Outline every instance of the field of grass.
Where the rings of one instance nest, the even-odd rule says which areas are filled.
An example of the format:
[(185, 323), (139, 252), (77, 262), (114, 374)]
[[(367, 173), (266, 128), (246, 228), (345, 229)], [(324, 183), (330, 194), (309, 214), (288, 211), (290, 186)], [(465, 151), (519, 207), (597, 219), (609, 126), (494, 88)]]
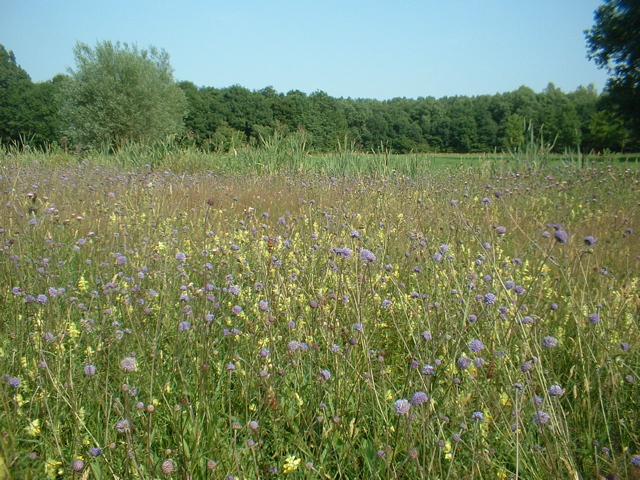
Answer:
[[(640, 176), (637, 168), (599, 163), (579, 169), (574, 161), (532, 165), (493, 157), (472, 166), (442, 165), (437, 157), (413, 169), (391, 168), (400, 159), (383, 155), (367, 157), (385, 168), (348, 168), (356, 154), (335, 154), (332, 168), (312, 168), (288, 152), (288, 165), (257, 158), (245, 167), (193, 168), (195, 160), (144, 161), (144, 157), (74, 161), (17, 153), (0, 165), (0, 376), (0, 479), (112, 478), (237, 479), (277, 478), (478, 479), (640, 478)], [(243, 152), (227, 161), (249, 161)]]

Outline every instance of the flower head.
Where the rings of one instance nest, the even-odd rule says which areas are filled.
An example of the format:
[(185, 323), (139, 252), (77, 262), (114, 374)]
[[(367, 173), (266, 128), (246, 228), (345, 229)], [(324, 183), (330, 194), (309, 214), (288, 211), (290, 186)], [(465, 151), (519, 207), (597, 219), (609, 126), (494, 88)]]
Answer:
[(411, 405), (407, 399), (400, 399), (395, 401), (394, 408), (395, 412), (399, 415), (403, 415), (408, 414), (409, 411), (411, 407)]
[(411, 403), (413, 406), (417, 406), (427, 402), (429, 398), (428, 394), (422, 391), (418, 391), (412, 395)]
[(136, 367), (136, 360), (132, 357), (125, 357), (120, 363), (121, 368), (126, 371), (131, 372), (135, 371)]

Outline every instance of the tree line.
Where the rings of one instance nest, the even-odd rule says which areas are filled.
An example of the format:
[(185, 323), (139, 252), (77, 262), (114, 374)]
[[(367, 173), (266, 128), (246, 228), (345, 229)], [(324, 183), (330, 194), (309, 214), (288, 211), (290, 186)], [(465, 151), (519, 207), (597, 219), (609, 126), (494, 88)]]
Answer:
[(367, 152), (384, 150), (398, 153), (417, 152), (452, 152), (461, 153), (516, 149), (532, 134), (558, 152), (604, 150), (620, 151), (638, 148), (640, 136), (612, 105), (608, 94), (599, 94), (593, 86), (581, 87), (567, 94), (550, 83), (541, 93), (524, 86), (512, 92), (477, 96), (403, 98), (387, 100), (335, 98), (322, 91), (309, 94), (296, 90), (281, 94), (270, 87), (253, 91), (238, 85), (223, 88), (199, 87), (189, 81), (175, 82), (166, 52), (157, 49), (139, 50), (134, 46), (103, 41), (94, 48), (78, 43), (75, 50), (76, 69), (45, 82), (32, 82), (27, 72), (19, 66), (13, 53), (0, 45), (0, 142), (67, 148), (86, 146), (117, 148), (124, 143), (152, 141), (172, 136), (177, 144), (192, 146), (209, 151), (226, 151), (249, 144), (257, 145), (274, 135), (303, 134), (309, 150), (319, 152), (348, 148)]

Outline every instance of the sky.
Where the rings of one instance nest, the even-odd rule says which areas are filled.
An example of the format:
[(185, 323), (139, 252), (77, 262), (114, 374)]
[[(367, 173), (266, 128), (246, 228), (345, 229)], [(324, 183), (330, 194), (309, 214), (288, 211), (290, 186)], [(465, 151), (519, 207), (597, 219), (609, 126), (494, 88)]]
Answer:
[(144, 48), (152, 45), (168, 51), (177, 81), (190, 81), (199, 86), (222, 88), (237, 84), (255, 91), (270, 86), (282, 94), (295, 89), (307, 93), (321, 90), (334, 97), (378, 99), (485, 95), (512, 91), (524, 85), (540, 92), (550, 83), (566, 92), (592, 84), (601, 92), (608, 75), (588, 59), (584, 31), (594, 24), (594, 11), (603, 0), (210, 0), (0, 0), (1, 23), (0, 44), (15, 54), (17, 62), (36, 82), (45, 81), (76, 66), (72, 49), (78, 40), (94, 47), (99, 41), (126, 42)]

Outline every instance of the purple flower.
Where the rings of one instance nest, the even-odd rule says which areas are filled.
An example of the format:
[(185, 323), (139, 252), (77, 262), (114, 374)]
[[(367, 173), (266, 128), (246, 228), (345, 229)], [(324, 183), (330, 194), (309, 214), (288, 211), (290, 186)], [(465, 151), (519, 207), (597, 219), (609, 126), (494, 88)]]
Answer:
[(324, 369), (320, 371), (319, 379), (322, 380), (327, 381), (331, 378), (331, 374), (329, 370)]
[(596, 242), (595, 238), (592, 236), (586, 236), (584, 239), (584, 244), (587, 246), (593, 246)]
[(557, 385), (558, 384), (554, 384), (549, 387), (548, 392), (549, 396), (560, 396), (564, 394), (564, 391), (561, 386)]
[(175, 257), (178, 261), (183, 262), (186, 258), (186, 254), (182, 253), (183, 252), (178, 252)]
[(419, 392), (414, 393), (411, 400), (411, 404), (414, 406), (418, 406), (422, 404), (427, 402), (429, 398), (428, 394), (422, 391), (417, 391)]
[(479, 339), (475, 339), (471, 341), (470, 341), (468, 345), (469, 346), (469, 350), (474, 353), (481, 351), (484, 347), (483, 343)]
[(520, 286), (516, 286), (514, 289), (514, 292), (519, 295), (521, 295), (525, 293), (525, 291), (524, 287)]
[(496, 296), (495, 295), (491, 293), (488, 293), (484, 295), (484, 304), (488, 306), (494, 304), (496, 300)]
[(534, 422), (540, 424), (545, 424), (549, 422), (550, 420), (550, 415), (545, 412), (541, 410), (538, 410), (534, 413), (533, 418)]
[(551, 336), (545, 336), (542, 340), (542, 346), (546, 348), (552, 348), (557, 346), (558, 342), (558, 341), (555, 337)]
[(434, 366), (427, 364), (428, 365), (424, 365), (421, 371), (423, 375), (433, 375), (435, 374), (435, 370)]
[(427, 341), (433, 340), (432, 339), (432, 334), (428, 331), (423, 331), (421, 334), (422, 337)]
[(461, 356), (457, 361), (458, 366), (462, 369), (466, 369), (470, 367), (471, 363), (471, 359), (465, 356)]
[(530, 316), (525, 316), (519, 321), (523, 324), (530, 325), (528, 324), (533, 324), (534, 322), (533, 318)]
[(567, 242), (568, 240), (568, 235), (566, 231), (562, 230), (558, 230), (554, 233), (554, 237), (557, 242), (563, 244)]
[(596, 313), (591, 313), (588, 318), (591, 323), (594, 324), (599, 323), (601, 319), (599, 315)]
[(388, 309), (391, 305), (392, 302), (390, 300), (386, 299), (382, 301), (381, 306), (384, 309)]
[(95, 375), (96, 371), (96, 367), (94, 365), (90, 364), (89, 364), (84, 367), (84, 373), (88, 376), (90, 376)]
[(236, 371), (236, 367), (234, 363), (228, 363), (226, 366), (226, 370), (230, 371), (231, 372)]
[(631, 456), (631, 462), (634, 466), (639, 467), (640, 467), (640, 455), (636, 455), (638, 454)]
[(353, 238), (360, 238), (361, 236), (360, 232), (359, 231), (354, 229), (354, 230), (351, 231), (350, 236)]
[(505, 234), (507, 230), (506, 227), (502, 226), (498, 226), (497, 228), (496, 226), (496, 233), (500, 236), (504, 235)]
[(182, 321), (179, 325), (179, 330), (182, 331), (190, 330), (191, 326), (190, 322), (186, 321)]
[(129, 431), (131, 426), (130, 421), (127, 419), (121, 419), (116, 423), (116, 427), (117, 431), (121, 433), (125, 433)]
[(475, 323), (477, 320), (477, 316), (473, 314), (470, 314), (468, 318), (468, 321), (471, 323)]
[(472, 415), (472, 419), (477, 422), (483, 422), (484, 420), (484, 416), (483, 412), (479, 411), (475, 411)]
[(72, 470), (75, 472), (81, 472), (85, 467), (85, 463), (83, 460), (79, 459), (75, 459), (72, 463)]
[(120, 363), (121, 368), (127, 372), (131, 372), (135, 371), (136, 367), (136, 362), (134, 358), (132, 357), (125, 357)]
[(16, 388), (20, 387), (21, 381), (18, 377), (10, 377), (7, 379), (7, 383), (13, 387)]
[(360, 258), (370, 263), (375, 262), (377, 258), (372, 252), (366, 249), (363, 249), (360, 253)]
[(356, 323), (353, 325), (353, 329), (359, 332), (363, 332), (363, 325), (360, 323)]
[(267, 301), (263, 300), (261, 300), (258, 305), (258, 308), (262, 311), (269, 311), (269, 304)]
[(533, 364), (529, 362), (525, 362), (521, 365), (520, 370), (524, 373), (531, 371), (533, 368)]
[(237, 285), (232, 285), (228, 288), (228, 292), (233, 295), (238, 295), (240, 292), (240, 287)]
[(237, 305), (236, 304), (233, 308), (232, 306), (232, 313), (236, 315), (240, 315), (241, 314), (243, 310), (241, 306)]
[(396, 414), (401, 415), (409, 414), (408, 413), (411, 407), (411, 405), (407, 399), (400, 399), (395, 402), (394, 407)]
[(89, 452), (91, 456), (96, 457), (100, 456), (103, 452), (101, 448), (99, 447), (92, 447)]

